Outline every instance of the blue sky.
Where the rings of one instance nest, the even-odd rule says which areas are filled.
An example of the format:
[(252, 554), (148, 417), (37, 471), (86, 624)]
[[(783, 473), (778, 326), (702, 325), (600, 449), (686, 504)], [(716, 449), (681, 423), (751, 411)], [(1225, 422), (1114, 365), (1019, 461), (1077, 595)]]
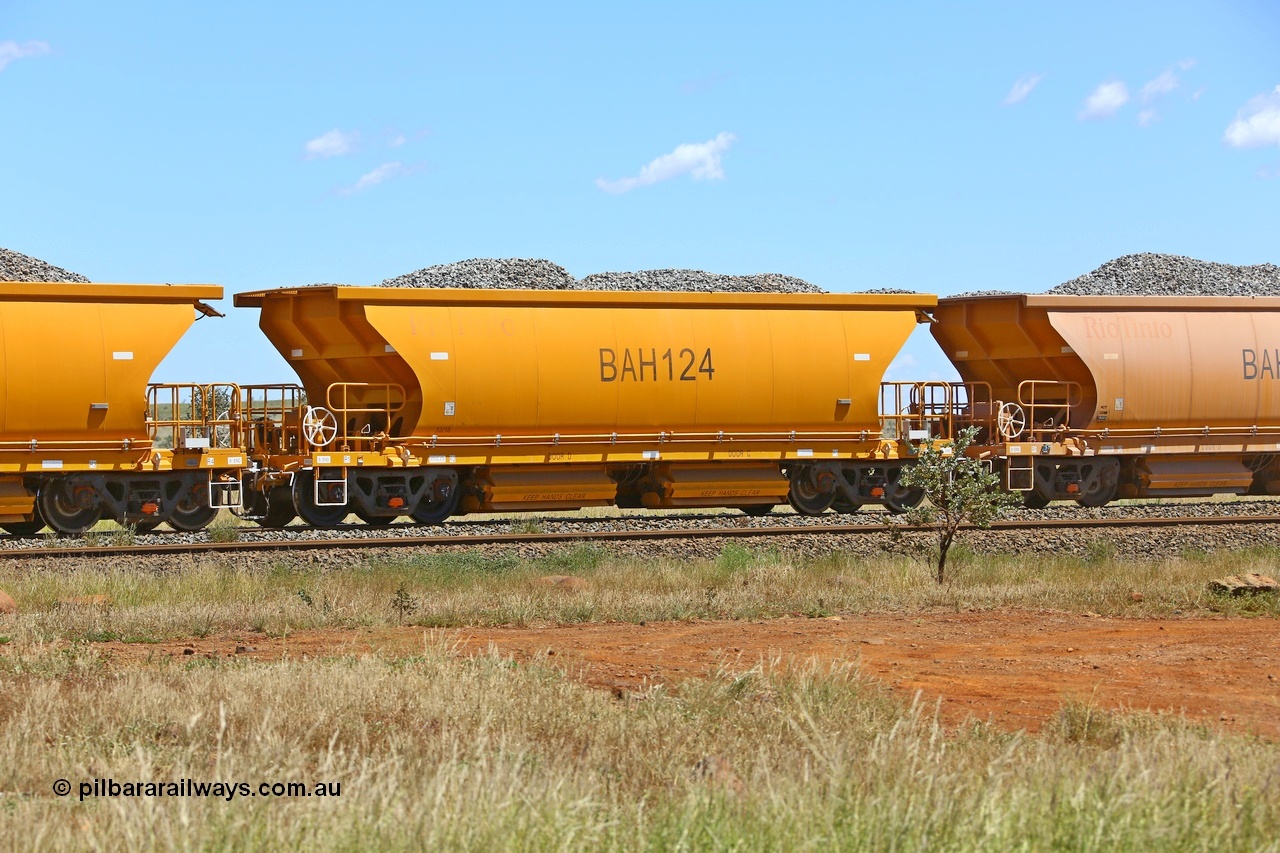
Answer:
[[(319, 282), (372, 283), (419, 267), (474, 257), (549, 257), (580, 277), (596, 271), (680, 267), (735, 273), (776, 272), (799, 276), (834, 292), (896, 286), (945, 295), (973, 289), (1043, 290), (1129, 252), (1166, 252), (1231, 263), (1280, 262), (1280, 3), (1253, 0), (1143, 3), (616, 3), (275, 3), (45, 2), (0, 1), (0, 101), (7, 122), (0, 140), (0, 244), (106, 282), (214, 282), (236, 291)], [(281, 381), (291, 371), (256, 331), (256, 312), (230, 309), (228, 320), (202, 320), (158, 371), (157, 380)], [(945, 363), (925, 332), (891, 370), (893, 379), (948, 376)]]

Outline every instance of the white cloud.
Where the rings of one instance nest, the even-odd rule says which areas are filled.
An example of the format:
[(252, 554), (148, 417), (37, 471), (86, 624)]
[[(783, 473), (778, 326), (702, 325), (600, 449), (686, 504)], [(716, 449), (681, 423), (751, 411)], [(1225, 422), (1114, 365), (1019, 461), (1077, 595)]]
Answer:
[(397, 161), (385, 163), (364, 174), (353, 185), (338, 189), (338, 195), (349, 196), (361, 192), (395, 178), (413, 174), (423, 169), (423, 164), (406, 165)]
[(1237, 112), (1237, 117), (1227, 128), (1224, 134), (1224, 141), (1233, 148), (1247, 148), (1271, 145), (1280, 145), (1280, 85), (1273, 92), (1255, 97)]
[(1043, 78), (1043, 74), (1030, 74), (1018, 79), (1002, 102), (1007, 107), (1021, 102), (1033, 91)]
[(358, 131), (344, 133), (338, 129), (334, 129), (304, 143), (304, 151), (307, 159), (328, 158), (345, 155), (354, 151), (361, 137)]
[(724, 177), (721, 162), (721, 154), (728, 149), (737, 138), (733, 133), (722, 132), (717, 137), (704, 143), (688, 143), (679, 145), (670, 153), (656, 158), (642, 168), (637, 176), (611, 180), (599, 178), (594, 182), (597, 187), (609, 193), (621, 194), (642, 186), (647, 186), (687, 174), (695, 180), (718, 180)]
[(1141, 111), (1138, 116), (1138, 124), (1142, 127), (1147, 127), (1159, 119), (1159, 114), (1157, 110), (1153, 108), (1149, 108)]
[(1178, 61), (1176, 64), (1182, 71), (1188, 71), (1197, 64), (1197, 60), (1193, 58), (1189, 58)]
[(1079, 114), (1079, 118), (1083, 120), (1110, 118), (1129, 100), (1129, 93), (1124, 81), (1111, 81), (1099, 85), (1086, 99), (1084, 107)]
[(10, 63), (18, 59), (40, 56), (50, 52), (50, 47), (47, 43), (40, 41), (27, 41), (20, 44), (11, 40), (0, 42), (0, 71), (4, 70)]
[(1167, 69), (1158, 76), (1144, 85), (1141, 91), (1142, 101), (1149, 103), (1159, 97), (1167, 94), (1178, 88), (1179, 80), (1173, 69)]
[(397, 133), (390, 138), (387, 144), (391, 148), (398, 148), (407, 143), (408, 139), (404, 134)]

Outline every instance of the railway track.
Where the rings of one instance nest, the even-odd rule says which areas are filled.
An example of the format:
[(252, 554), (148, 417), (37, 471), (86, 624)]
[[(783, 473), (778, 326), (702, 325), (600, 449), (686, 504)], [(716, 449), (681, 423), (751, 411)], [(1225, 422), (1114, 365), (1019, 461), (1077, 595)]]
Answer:
[[(753, 539), (824, 535), (866, 536), (885, 532), (887, 525), (865, 523), (849, 525), (777, 525), (757, 527), (702, 527), (625, 530), (579, 530), (555, 532), (522, 532), (417, 536), (367, 536), (356, 538), (302, 538), (216, 542), (212, 541), (148, 544), (18, 548), (0, 551), (0, 558), (110, 557), (114, 556), (254, 552), (426, 548), (537, 543), (545, 544), (653, 541), (718, 538)], [(1231, 525), (1280, 525), (1280, 515), (1197, 516), (1171, 517), (1105, 518), (1007, 520), (994, 522), (989, 529), (997, 531), (1038, 531), (1118, 528), (1123, 529), (1199, 526), (1216, 527)], [(978, 529), (965, 524), (961, 530)], [(911, 531), (931, 528), (906, 528)]]

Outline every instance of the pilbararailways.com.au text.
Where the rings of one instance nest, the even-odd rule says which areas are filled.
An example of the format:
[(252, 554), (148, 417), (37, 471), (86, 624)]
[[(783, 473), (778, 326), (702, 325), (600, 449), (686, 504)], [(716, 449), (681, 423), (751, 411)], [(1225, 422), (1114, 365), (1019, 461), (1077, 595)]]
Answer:
[[(184, 779), (163, 782), (151, 781), (133, 781), (119, 782), (114, 779), (95, 779), (78, 782), (78, 800), (107, 797), (196, 797), (219, 798), (229, 802), (237, 798), (260, 797), (341, 797), (341, 782), (264, 782), (256, 785), (246, 782), (206, 782)], [(53, 783), (54, 794), (67, 797), (72, 791), (71, 781), (59, 779)]]

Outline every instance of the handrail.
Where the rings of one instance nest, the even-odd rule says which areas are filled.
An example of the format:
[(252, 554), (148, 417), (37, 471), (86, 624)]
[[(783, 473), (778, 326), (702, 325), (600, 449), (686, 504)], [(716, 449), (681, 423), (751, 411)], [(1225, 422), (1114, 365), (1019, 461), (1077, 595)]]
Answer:
[[(326, 404), (336, 420), (336, 432), (337, 446), (347, 449), (360, 451), (366, 444), (375, 451), (388, 439), (394, 416), (405, 409), (405, 393), (402, 385), (395, 383), (339, 382), (328, 385), (326, 392)], [(384, 402), (372, 405), (352, 405), (351, 396), (353, 391), (362, 391), (368, 397), (381, 395)]]
[(252, 454), (286, 454), (299, 452), (301, 446), (300, 429), (300, 412), (306, 401), (305, 389), (295, 384), (280, 383), (276, 384), (248, 385), (241, 387), (244, 419), (244, 434), (248, 452)]
[(153, 442), (149, 439), (129, 439), (57, 440), (37, 439), (33, 438), (29, 440), (7, 441), (0, 441), (0, 449), (20, 449), (30, 452), (37, 452), (72, 449), (118, 449), (126, 451), (152, 450)]
[(644, 444), (655, 448), (674, 443), (720, 444), (731, 450), (735, 442), (753, 441), (794, 445), (809, 442), (828, 441), (841, 442), (856, 441), (860, 442), (893, 443), (894, 439), (886, 439), (874, 430), (854, 430), (845, 432), (703, 432), (683, 433), (669, 432), (647, 433), (627, 433), (529, 434), (509, 435), (503, 434), (463, 436), (452, 435), (410, 436), (396, 438), (396, 443), (401, 445), (502, 447), (513, 446), (614, 445)]
[[(395, 383), (340, 382), (329, 384), (326, 394), (326, 406), (336, 412), (340, 411), (345, 414), (360, 413), (383, 413), (394, 414), (404, 410), (404, 389), (402, 385)], [(379, 406), (350, 407), (349, 402), (349, 393), (352, 388), (371, 389), (381, 389), (387, 392), (387, 403)], [(342, 392), (342, 405), (334, 402), (334, 390), (339, 388)], [(398, 393), (400, 400), (392, 409), (390, 402), (393, 390)]]
[(936, 381), (916, 382), (897, 381), (880, 383), (879, 412), (883, 437), (891, 439), (950, 438), (954, 430), (954, 423), (960, 404), (956, 403), (958, 395), (970, 399), (964, 386), (953, 383)]
[[(241, 388), (235, 383), (153, 383), (147, 386), (146, 403), (146, 427), (152, 443), (180, 450), (190, 446), (193, 439), (207, 443), (207, 447), (228, 449), (242, 446), (240, 409), (241, 401)], [(168, 416), (162, 416), (161, 407), (168, 405)]]
[(1215, 427), (1206, 425), (1201, 427), (1121, 427), (1094, 429), (1068, 430), (1069, 435), (1096, 438), (1104, 438), (1120, 436), (1147, 436), (1156, 438), (1170, 436), (1178, 437), (1191, 436), (1234, 436), (1251, 437), (1261, 435), (1273, 435), (1280, 434), (1280, 425), (1270, 426), (1266, 425), (1234, 426), (1219, 426)]

